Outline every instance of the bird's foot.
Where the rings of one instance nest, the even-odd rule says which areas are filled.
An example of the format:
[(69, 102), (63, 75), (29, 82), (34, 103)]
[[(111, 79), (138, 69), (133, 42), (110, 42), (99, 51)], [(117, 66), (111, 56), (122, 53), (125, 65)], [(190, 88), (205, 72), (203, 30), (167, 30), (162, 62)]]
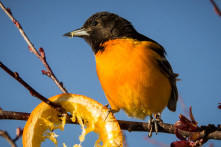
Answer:
[(159, 112), (153, 116), (155, 117), (154, 119), (152, 115), (150, 115), (150, 118), (148, 122), (150, 126), (150, 130), (148, 134), (149, 139), (151, 137), (153, 132), (153, 127), (155, 130), (157, 136), (158, 130), (158, 126), (159, 122), (161, 122), (162, 121), (161, 116), (161, 115)]
[(103, 106), (105, 107), (103, 108), (108, 108), (109, 106), (109, 104), (107, 104)]
[(162, 122), (163, 120), (161, 118), (161, 113), (159, 111), (158, 113), (154, 115), (156, 121), (158, 122)]
[(103, 107), (108, 108), (107, 115), (104, 120), (106, 120), (108, 116), (110, 113), (115, 114), (117, 112), (119, 112), (113, 109), (107, 107), (109, 107), (109, 104), (107, 104)]

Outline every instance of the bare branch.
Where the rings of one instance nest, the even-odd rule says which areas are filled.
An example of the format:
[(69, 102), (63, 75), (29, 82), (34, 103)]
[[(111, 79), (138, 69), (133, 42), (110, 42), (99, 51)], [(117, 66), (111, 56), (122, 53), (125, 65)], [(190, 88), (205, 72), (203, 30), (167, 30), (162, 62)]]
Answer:
[(21, 78), (20, 77), (18, 73), (16, 72), (13, 73), (9, 68), (7, 68), (0, 60), (0, 67), (11, 76), (15, 79), (21, 84), (28, 90), (29, 90), (30, 94), (35, 97), (36, 97), (47, 104), (54, 108), (56, 110), (62, 113), (63, 114), (67, 113), (66, 112), (63, 107), (52, 102), (43, 96), (34, 89)]
[(0, 0), (0, 6), (3, 10), (16, 26), (26, 42), (27, 42), (28, 45), (28, 49), (37, 56), (44, 65), (46, 68), (48, 73), (49, 73), (51, 74), (47, 74), (55, 83), (63, 93), (68, 93), (66, 89), (64, 87), (61, 81), (60, 83), (54, 74), (46, 60), (45, 53), (42, 47), (41, 49), (40, 47), (39, 52), (35, 49), (34, 45), (33, 45), (24, 31), (21, 26), (19, 22), (14, 18), (10, 9), (9, 8), (5, 8), (3, 4), (2, 4)]
[[(193, 133), (198, 133), (200, 138), (207, 139), (221, 140), (221, 127), (220, 125), (216, 127), (215, 125), (210, 125), (206, 126), (201, 126), (197, 128), (196, 132), (183, 131), (181, 130), (178, 132), (184, 136), (188, 137), (189, 136)], [(134, 122), (130, 121), (118, 120), (119, 125), (122, 130), (126, 130), (130, 132), (135, 131), (139, 131), (146, 132), (150, 131), (150, 127), (149, 123), (145, 122)], [(7, 111), (0, 110), (0, 119), (8, 119), (23, 120), (27, 120), (30, 114), (28, 113), (19, 112)], [(159, 122), (158, 131), (159, 132), (163, 133), (174, 134), (175, 132), (175, 128), (173, 124), (168, 124), (163, 122)], [(78, 124), (78, 122), (72, 122), (71, 117), (72, 116), (68, 116), (66, 122), (70, 124)], [(154, 129), (153, 132), (155, 131)]]
[(7, 111), (3, 111), (1, 108), (0, 111), (0, 118), (3, 119), (8, 119), (12, 120), (10, 119), (17, 120), (27, 120), (29, 118), (30, 114), (30, 113), (19, 112)]

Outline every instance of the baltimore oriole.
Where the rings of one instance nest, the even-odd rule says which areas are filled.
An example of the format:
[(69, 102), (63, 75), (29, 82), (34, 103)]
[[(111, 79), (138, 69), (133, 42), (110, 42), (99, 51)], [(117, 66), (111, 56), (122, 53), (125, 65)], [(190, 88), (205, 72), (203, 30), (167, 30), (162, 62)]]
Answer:
[(155, 41), (137, 32), (129, 21), (115, 14), (107, 12), (99, 12), (88, 18), (83, 27), (74, 31), (64, 34), (64, 36), (74, 37), (75, 36), (84, 38), (92, 48), (95, 55), (97, 74), (108, 101), (110, 103), (112, 110), (118, 111), (122, 108), (129, 116), (141, 119), (145, 119), (146, 116), (152, 116), (154, 114), (161, 113), (166, 106), (172, 111), (176, 111), (176, 105), (178, 97), (176, 82), (177, 74), (174, 73), (169, 63), (165, 57), (166, 52), (162, 46)]

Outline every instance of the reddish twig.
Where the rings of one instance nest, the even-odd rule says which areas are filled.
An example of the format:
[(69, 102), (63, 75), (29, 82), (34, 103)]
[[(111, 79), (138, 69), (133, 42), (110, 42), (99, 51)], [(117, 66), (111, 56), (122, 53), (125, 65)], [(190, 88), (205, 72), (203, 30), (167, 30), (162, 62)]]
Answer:
[(29, 91), (32, 96), (36, 97), (42, 101), (46, 103), (52, 107), (56, 110), (62, 113), (63, 114), (67, 113), (66, 112), (63, 107), (52, 102), (43, 96), (34, 89), (21, 78), (20, 77), (18, 73), (16, 72), (13, 73), (9, 68), (7, 68), (0, 60), (0, 67), (11, 76), (15, 79), (21, 84), (28, 90), (29, 90)]
[(210, 0), (210, 1), (212, 4), (214, 8), (214, 11), (220, 16), (221, 16), (221, 12), (219, 8), (215, 2), (214, 0)]
[(68, 93), (66, 89), (64, 87), (61, 81), (60, 83), (58, 80), (51, 69), (46, 60), (45, 53), (42, 47), (41, 49), (40, 47), (39, 52), (35, 49), (34, 45), (33, 45), (24, 31), (21, 26), (19, 22), (14, 18), (10, 9), (9, 8), (5, 8), (3, 4), (0, 1), (0, 6), (3, 10), (8, 16), (16, 26), (26, 42), (27, 42), (29, 50), (37, 56), (44, 65), (46, 68), (48, 74), (45, 75), (49, 76), (52, 79), (59, 88), (63, 93)]
[[(191, 146), (192, 147), (197, 147), (202, 145), (208, 141), (210, 139), (214, 137), (214, 133), (216, 133), (216, 137), (220, 136), (221, 138), (221, 130), (220, 125), (216, 127), (215, 125), (210, 124), (206, 126), (201, 126), (199, 127), (192, 113), (192, 107), (190, 107), (189, 110), (190, 119), (188, 119), (184, 116), (181, 113), (179, 116), (180, 120), (175, 123), (174, 126), (175, 134), (178, 139), (180, 139), (180, 141), (176, 141), (172, 143), (171, 144), (172, 147), (186, 146), (187, 147)], [(184, 132), (189, 134), (188, 135), (183, 134), (183, 131), (186, 131)], [(219, 132), (216, 132), (217, 131)]]

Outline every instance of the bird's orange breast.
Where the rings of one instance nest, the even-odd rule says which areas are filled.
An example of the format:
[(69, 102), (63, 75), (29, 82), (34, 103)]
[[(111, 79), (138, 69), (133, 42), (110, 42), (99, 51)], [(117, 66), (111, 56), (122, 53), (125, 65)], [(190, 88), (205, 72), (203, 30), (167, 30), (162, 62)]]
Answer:
[(100, 51), (95, 55), (96, 61), (96, 65), (97, 73), (103, 89), (110, 104), (112, 109), (116, 110), (123, 109), (129, 116), (138, 118), (143, 119), (148, 115), (155, 113), (160, 112), (165, 108), (171, 95), (171, 87), (170, 83), (168, 79), (161, 71), (156, 60), (161, 60), (160, 56), (150, 48), (155, 48), (159, 46), (153, 42), (143, 41), (135, 41), (131, 39), (116, 39), (108, 41), (103, 44), (104, 48), (104, 51)]

